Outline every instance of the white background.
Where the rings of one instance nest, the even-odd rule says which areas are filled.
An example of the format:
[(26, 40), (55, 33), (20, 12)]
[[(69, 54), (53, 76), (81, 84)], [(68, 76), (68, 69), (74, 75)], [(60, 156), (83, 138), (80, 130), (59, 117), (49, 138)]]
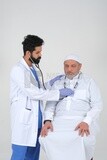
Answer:
[[(0, 60), (0, 74), (1, 72), (0, 81), (1, 82), (0, 89), (0, 153), (0, 160), (9, 160), (11, 153), (11, 144), (10, 140), (11, 134), (10, 128), (10, 124), (9, 91), (9, 77), (10, 71), (12, 67), (23, 55), (21, 42), (22, 42), (24, 37), (28, 34), (32, 34), (37, 35), (44, 39), (45, 43), (43, 47), (43, 56), (41, 62), (41, 67), (44, 73), (45, 80), (47, 80), (55, 75), (63, 72), (63, 60), (65, 56), (71, 53), (78, 53), (81, 57), (83, 61), (83, 71), (87, 73), (93, 77), (96, 81), (100, 88), (103, 100), (104, 105), (103, 106), (104, 108), (100, 120), (101, 131), (97, 138), (97, 143), (95, 153), (94, 160), (106, 160), (107, 155), (106, 151), (107, 141), (107, 97), (106, 99), (107, 91), (107, 75), (106, 71), (107, 65), (107, 6), (107, 0), (0, 0)], [(45, 159), (44, 158), (43, 154), (41, 154), (41, 160)]]

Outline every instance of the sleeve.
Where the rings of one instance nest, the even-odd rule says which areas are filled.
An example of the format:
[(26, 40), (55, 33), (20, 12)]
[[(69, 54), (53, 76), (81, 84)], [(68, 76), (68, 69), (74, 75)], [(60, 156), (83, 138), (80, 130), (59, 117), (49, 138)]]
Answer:
[(98, 118), (100, 113), (102, 109), (102, 99), (100, 93), (100, 91), (98, 87), (92, 78), (89, 85), (89, 89), (88, 87), (89, 91), (89, 98), (90, 108), (91, 108), (87, 113), (86, 118), (85, 116), (84, 122), (85, 122), (90, 125), (92, 121), (93, 121)]
[[(47, 102), (46, 103), (46, 104), (43, 116), (44, 120), (45, 122), (45, 120), (49, 120), (53, 121), (53, 119), (55, 112), (57, 104), (59, 101), (49, 101)], [(59, 86), (56, 81), (51, 87), (48, 81), (47, 83), (47, 87), (51, 89), (52, 91), (54, 89), (55, 90), (59, 88)]]
[(46, 82), (45, 81), (45, 85), (47, 89), (51, 89), (51, 86), (49, 82), (50, 81)]
[(44, 112), (44, 117), (43, 115), (45, 121), (46, 120), (51, 120), (52, 121), (54, 116), (57, 103), (58, 102), (53, 101), (55, 102), (49, 102), (49, 100), (46, 104), (46, 106)]
[(35, 85), (34, 85), (31, 83), (30, 82), (29, 74), (28, 76), (25, 76), (26, 70), (24, 70), (21, 68), (17, 66), (18, 67), (14, 67), (11, 72), (10, 78), (11, 88), (15, 85), (14, 84), (27, 96), (31, 99), (38, 100), (54, 101), (60, 100), (59, 99), (59, 90), (52, 90), (46, 89), (48, 90), (43, 90), (41, 87), (40, 89)]

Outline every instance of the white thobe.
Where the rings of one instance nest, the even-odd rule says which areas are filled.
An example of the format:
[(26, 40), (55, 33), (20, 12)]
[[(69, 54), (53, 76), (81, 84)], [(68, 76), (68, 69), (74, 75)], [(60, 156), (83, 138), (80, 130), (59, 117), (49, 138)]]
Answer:
[[(49, 131), (47, 136), (44, 138), (45, 137), (40, 137), (40, 142), (46, 154), (47, 160), (66, 160), (64, 159), (71, 160), (89, 160), (93, 157), (95, 145), (96, 138), (95, 138), (99, 127), (97, 121), (100, 113), (102, 109), (102, 102), (100, 93), (99, 89), (93, 79), (83, 74), (82, 73), (80, 77), (78, 80), (78, 75), (73, 78), (73, 80), (70, 80), (64, 77), (63, 76), (61, 80), (55, 82), (52, 88), (53, 89), (59, 89), (63, 87), (66, 83), (66, 87), (73, 89), (77, 81), (78, 81), (78, 85), (73, 96), (70, 96), (63, 99), (57, 102), (47, 102), (46, 108), (44, 112), (44, 120), (52, 120), (53, 128), (53, 132)], [(75, 131), (76, 126), (82, 122), (86, 122), (89, 126), (90, 131), (90, 135), (88, 136), (85, 135), (84, 137), (79, 136), (78, 131)]]

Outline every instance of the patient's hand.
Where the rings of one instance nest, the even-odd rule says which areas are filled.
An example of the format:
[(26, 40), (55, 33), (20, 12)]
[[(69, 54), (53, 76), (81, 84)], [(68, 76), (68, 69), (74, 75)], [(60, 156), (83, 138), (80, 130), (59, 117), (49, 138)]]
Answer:
[(48, 131), (50, 130), (53, 131), (53, 126), (51, 122), (50, 121), (46, 121), (48, 122), (45, 122), (44, 126), (42, 128), (41, 133), (41, 137), (44, 137), (48, 135)]
[(87, 137), (90, 133), (89, 129), (89, 125), (87, 123), (83, 122), (82, 122), (80, 123), (76, 126), (75, 131), (78, 130), (79, 131), (79, 135), (83, 136), (82, 137), (86, 134)]

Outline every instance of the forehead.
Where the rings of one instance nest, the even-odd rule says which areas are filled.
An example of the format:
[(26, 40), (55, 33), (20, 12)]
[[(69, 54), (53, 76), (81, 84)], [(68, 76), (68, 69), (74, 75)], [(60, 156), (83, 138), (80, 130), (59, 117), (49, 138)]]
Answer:
[(42, 46), (37, 46), (36, 48), (35, 46), (35, 51), (40, 51), (41, 53), (42, 49)]
[(66, 60), (65, 62), (64, 60), (64, 65), (78, 65), (79, 63), (77, 61), (73, 60)]

